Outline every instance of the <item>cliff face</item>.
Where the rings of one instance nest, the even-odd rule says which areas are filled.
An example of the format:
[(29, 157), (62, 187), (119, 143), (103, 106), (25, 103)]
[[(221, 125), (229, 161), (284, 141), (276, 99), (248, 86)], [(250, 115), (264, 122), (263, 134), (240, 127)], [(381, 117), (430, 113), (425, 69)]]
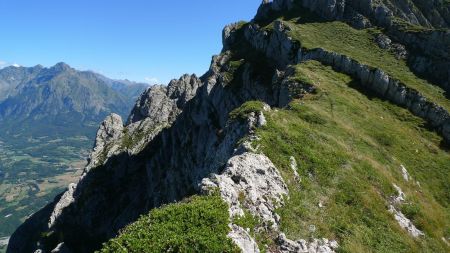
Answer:
[[(407, 41), (404, 54), (392, 51), (389, 37), (379, 44), (371, 29), (356, 30), (340, 22), (324, 22), (331, 20), (343, 20), (361, 28), (375, 25), (386, 26), (388, 35), (399, 45), (406, 40), (398, 40), (394, 18), (430, 29), (432, 34), (449, 32), (432, 29), (448, 27), (448, 6), (438, 1), (295, 1), (281, 0), (272, 2), (264, 1), (253, 22), (228, 25), (223, 32), (224, 48), (220, 55), (213, 57), (210, 69), (201, 77), (186, 75), (166, 86), (155, 86), (142, 93), (124, 127), (120, 116), (111, 115), (100, 126), (91, 158), (79, 182), (70, 186), (68, 191), (26, 221), (11, 238), (8, 252), (91, 252), (100, 248), (103, 243), (116, 236), (120, 230), (151, 210), (199, 194), (218, 194), (229, 207), (229, 237), (243, 252), (258, 252), (263, 249), (272, 252), (333, 252), (339, 247), (351, 251), (359, 247), (378, 251), (398, 249), (445, 249), (448, 234), (433, 234), (426, 225), (417, 228), (410, 211), (404, 216), (405, 195), (399, 187), (392, 191), (392, 184), (397, 181), (397, 170), (390, 169), (400, 160), (405, 160), (405, 153), (410, 145), (403, 143), (403, 137), (388, 138), (395, 127), (370, 136), (375, 130), (362, 133), (355, 124), (364, 114), (347, 122), (340, 121), (339, 116), (350, 117), (349, 112), (360, 113), (354, 104), (366, 106), (368, 126), (386, 118), (403, 130), (396, 135), (406, 136), (407, 132), (415, 143), (428, 142), (427, 154), (433, 162), (427, 165), (433, 174), (443, 173), (444, 179), (437, 181), (437, 189), (423, 190), (426, 197), (439, 213), (436, 217), (420, 216), (424, 220), (445, 220), (447, 199), (435, 200), (440, 196), (448, 196), (442, 192), (448, 172), (441, 172), (438, 167), (449, 159), (448, 152), (440, 150), (439, 141), (450, 141), (450, 121), (448, 100), (439, 86), (447, 87), (439, 80), (432, 84), (414, 75), (401, 57), (416, 54), (409, 49), (422, 46), (422, 34), (403, 33), (415, 38)], [(315, 217), (329, 218), (327, 214), (344, 211), (359, 217), (374, 231), (382, 227), (396, 227), (388, 232), (397, 242), (385, 242), (381, 239), (371, 245), (354, 239), (362, 234), (352, 235), (343, 224), (321, 223)], [(350, 52), (335, 47), (339, 42), (321, 47), (322, 39), (311, 42), (304, 34), (317, 26), (323, 26), (318, 32), (325, 34), (329, 25), (333, 34), (337, 28), (360, 39)], [(318, 197), (317, 203), (306, 202), (296, 206), (305, 193), (318, 194), (317, 187), (331, 195)], [(383, 55), (383, 62), (358, 56), (358, 45), (366, 47), (360, 51)], [(348, 182), (353, 176), (362, 181), (364, 191)], [(294, 229), (282, 221), (297, 216)], [(373, 202), (367, 201), (367, 196), (355, 197), (365, 191), (375, 197)], [(374, 204), (378, 213), (366, 217), (362, 214), (372, 209)], [(251, 227), (238, 218), (254, 217)], [(398, 70), (383, 66), (391, 59)], [(449, 222), (443, 222), (436, 231), (444, 231)], [(409, 190), (419, 186), (411, 183), (403, 186)], [(390, 106), (367, 98), (378, 97)], [(320, 223), (320, 227), (306, 225), (308, 221)], [(296, 238), (288, 239), (284, 232), (295, 234)], [(303, 20), (305, 16), (314, 18), (317, 23)], [(346, 91), (356, 97), (341, 98)], [(362, 142), (361, 152), (352, 145)], [(433, 49), (423, 55), (432, 59)], [(414, 169), (415, 175), (422, 176), (423, 171)], [(318, 210), (312, 217), (306, 215), (312, 210)], [(343, 85), (337, 93), (333, 85)], [(422, 203), (422, 197), (418, 196), (413, 200)], [(338, 129), (342, 129), (346, 137), (341, 137)], [(428, 12), (429, 5), (435, 8), (434, 12)], [(419, 128), (428, 135), (415, 132)], [(431, 182), (424, 176), (424, 185)], [(303, 112), (314, 108), (314, 113)], [(394, 157), (387, 158), (390, 150)]]

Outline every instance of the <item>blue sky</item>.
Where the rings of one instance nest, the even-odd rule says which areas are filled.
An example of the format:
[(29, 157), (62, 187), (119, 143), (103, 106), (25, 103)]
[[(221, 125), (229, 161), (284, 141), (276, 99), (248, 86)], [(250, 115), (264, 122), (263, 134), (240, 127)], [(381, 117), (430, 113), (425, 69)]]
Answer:
[(129, 79), (135, 81), (159, 82), (164, 83), (185, 73), (203, 74), (208, 69), (212, 55), (220, 53), (221, 47), (221, 31), (226, 24), (241, 20), (251, 20), (262, 0), (157, 0), (7, 0), (0, 0), (0, 22), (1, 26), (0, 49), (0, 67), (15, 64), (26, 66), (33, 66), (39, 64), (50, 66), (62, 61), (80, 70), (92, 70), (116, 79)]

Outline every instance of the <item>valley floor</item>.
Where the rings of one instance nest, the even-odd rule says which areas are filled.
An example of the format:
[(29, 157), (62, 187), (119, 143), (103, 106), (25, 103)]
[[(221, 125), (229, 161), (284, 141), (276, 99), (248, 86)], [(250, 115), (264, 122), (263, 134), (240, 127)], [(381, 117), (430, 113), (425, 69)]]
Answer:
[(80, 136), (66, 139), (52, 139), (48, 137), (32, 138), (25, 140), (21, 138), (3, 138), (0, 144), (0, 236), (5, 237), (9, 236), (25, 219), (51, 201), (57, 195), (66, 189), (67, 185), (77, 181), (84, 167), (90, 141), (87, 137)]

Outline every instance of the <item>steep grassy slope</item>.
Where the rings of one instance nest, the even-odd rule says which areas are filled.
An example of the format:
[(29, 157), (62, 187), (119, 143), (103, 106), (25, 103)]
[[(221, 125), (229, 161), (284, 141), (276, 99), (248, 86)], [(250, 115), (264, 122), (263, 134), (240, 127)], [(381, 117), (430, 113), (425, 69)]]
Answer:
[[(358, 83), (353, 82), (350, 77), (335, 72), (330, 68), (313, 61), (296, 66), (296, 78), (309, 79), (319, 90), (318, 94), (308, 96), (302, 100), (292, 102), (290, 109), (277, 110), (269, 114), (268, 125), (259, 131), (261, 150), (282, 170), (291, 190), (291, 197), (286, 206), (279, 210), (282, 219), (282, 228), (291, 238), (302, 238), (317, 237), (336, 238), (341, 242), (342, 252), (445, 252), (447, 248), (441, 238), (450, 236), (450, 199), (448, 183), (450, 179), (448, 168), (450, 157), (449, 153), (440, 147), (440, 137), (424, 128), (424, 122), (403, 109), (372, 97), (360, 90)], [(399, 207), (421, 229), (425, 231), (426, 237), (415, 240), (399, 227), (392, 214), (388, 212), (387, 206), (391, 197), (395, 195), (394, 182), (406, 192), (407, 202)], [(291, 156), (297, 160), (301, 183), (295, 182), (290, 163)], [(413, 180), (405, 183), (401, 174), (401, 164), (407, 168)], [(309, 225), (314, 225), (317, 229), (311, 233)]]

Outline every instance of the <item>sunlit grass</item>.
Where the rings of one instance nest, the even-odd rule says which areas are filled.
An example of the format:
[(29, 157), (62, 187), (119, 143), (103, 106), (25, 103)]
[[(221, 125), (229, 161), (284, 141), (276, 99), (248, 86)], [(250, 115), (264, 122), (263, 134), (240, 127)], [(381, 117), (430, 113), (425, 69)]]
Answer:
[[(448, 184), (450, 177), (448, 169), (450, 154), (439, 147), (442, 138), (422, 127), (424, 122), (403, 109), (361, 93), (350, 77), (334, 72), (330, 67), (326, 67), (316, 62), (308, 62), (297, 66), (297, 76), (307, 76), (318, 88), (318, 95), (309, 95), (302, 100), (291, 102), (291, 109), (276, 110), (268, 114), (268, 125), (258, 131), (262, 151), (280, 168), (290, 187), (290, 198), (285, 207), (280, 209), (282, 230), (293, 239), (316, 237), (334, 238), (341, 242), (341, 252), (446, 252), (445, 246), (440, 237), (447, 236), (450, 226), (450, 193)], [(426, 232), (426, 237), (415, 240), (402, 230), (387, 209), (388, 199), (396, 193), (392, 187), (393, 183), (399, 185), (408, 196), (407, 203), (401, 209), (407, 211), (416, 226)], [(298, 171), (302, 179), (301, 183), (294, 182), (289, 160), (291, 156), (295, 157), (299, 165)], [(400, 168), (401, 163), (406, 166), (414, 181), (406, 182), (402, 179)], [(313, 232), (309, 231), (309, 225), (315, 225), (317, 230)], [(416, 185), (417, 180), (421, 186)]]

